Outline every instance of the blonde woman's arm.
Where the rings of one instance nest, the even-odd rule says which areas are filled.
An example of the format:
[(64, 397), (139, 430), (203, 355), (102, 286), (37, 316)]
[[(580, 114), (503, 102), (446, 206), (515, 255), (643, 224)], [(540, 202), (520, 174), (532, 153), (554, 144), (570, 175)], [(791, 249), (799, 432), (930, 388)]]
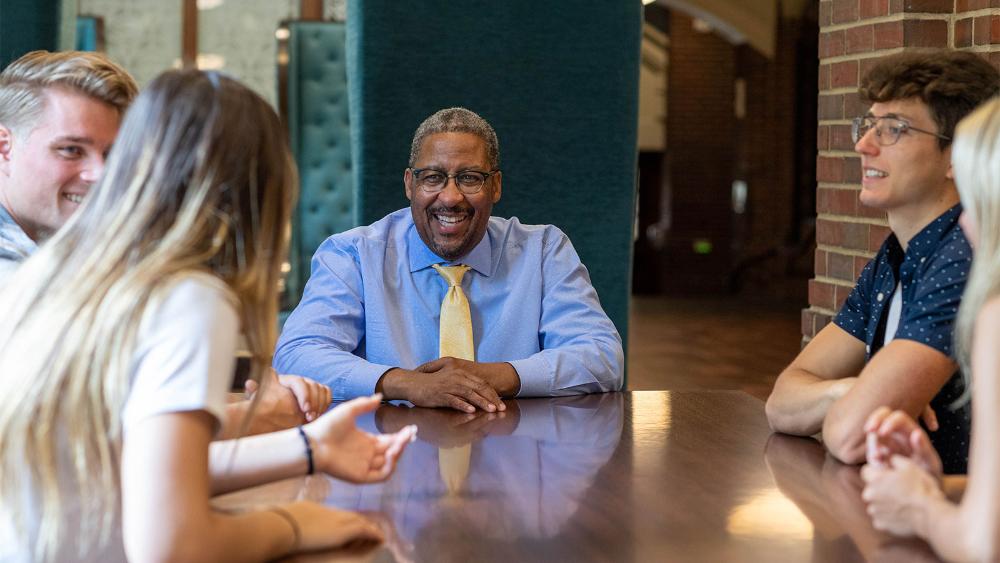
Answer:
[(209, 467), (211, 478), (211, 493), (215, 495), (291, 477), (306, 475), (309, 470), (309, 449), (312, 454), (314, 472), (325, 473), (342, 480), (358, 483), (376, 482), (389, 478), (404, 447), (415, 438), (416, 428), (411, 425), (391, 434), (373, 435), (358, 429), (356, 422), (358, 415), (375, 410), (381, 402), (380, 395), (352, 400), (336, 407), (302, 428), (310, 448), (297, 428), (233, 440), (213, 442), (210, 449)]
[[(901, 535), (917, 535), (927, 540), (939, 555), (948, 560), (959, 561), (994, 561), (1000, 558), (1000, 474), (1000, 446), (996, 438), (1000, 429), (1000, 349), (995, 345), (1000, 332), (1000, 300), (994, 299), (984, 306), (977, 320), (973, 346), (972, 369), (975, 379), (972, 392), (974, 405), (969, 470), (965, 493), (959, 505), (950, 501), (942, 490), (939, 480), (914, 458), (894, 454), (885, 467), (867, 466), (864, 473), (867, 484), (864, 494), (876, 527)], [(909, 437), (912, 445), (918, 445), (922, 437), (915, 430)]]
[(263, 510), (234, 515), (214, 511), (209, 504), (211, 488), (208, 466), (208, 450), (216, 419), (205, 411), (189, 411), (151, 416), (132, 424), (124, 438), (122, 455), (122, 477), (123, 539), (128, 559), (135, 562), (158, 561), (267, 561), (295, 552), (328, 549), (356, 540), (381, 540), (381, 533), (374, 524), (357, 514), (328, 509), (314, 503), (300, 502)]

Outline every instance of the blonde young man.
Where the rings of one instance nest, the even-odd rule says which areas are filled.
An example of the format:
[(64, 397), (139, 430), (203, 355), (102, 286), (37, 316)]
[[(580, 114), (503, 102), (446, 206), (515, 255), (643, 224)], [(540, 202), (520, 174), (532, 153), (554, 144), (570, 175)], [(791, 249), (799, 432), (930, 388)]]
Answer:
[[(76, 51), (57, 52), (35, 51), (20, 57), (0, 73), (0, 287), (13, 271), (77, 211), (90, 190), (102, 173), (124, 113), (139, 91), (136, 82), (125, 70), (102, 54)], [(254, 418), (248, 431), (254, 433), (283, 429), (314, 419), (326, 409), (330, 401), (329, 388), (293, 375), (271, 379), (270, 391), (261, 396)], [(245, 401), (230, 405), (228, 419), (221, 437), (231, 437), (239, 431), (249, 402)]]
[(965, 472), (969, 443), (969, 411), (951, 407), (963, 391), (952, 349), (953, 326), (971, 262), (971, 249), (957, 222), (961, 210), (951, 168), (951, 143), (957, 122), (1000, 90), (1000, 73), (974, 53), (947, 51), (904, 52), (881, 60), (861, 81), (861, 95), (871, 106), (867, 114), (854, 120), (855, 151), (860, 154), (863, 178), (859, 199), (864, 205), (885, 211), (892, 232), (876, 256), (865, 268), (835, 321), (823, 329), (779, 376), (766, 407), (769, 422), (775, 431), (806, 436), (822, 431), (825, 445), (836, 458), (850, 464), (865, 461), (865, 419), (879, 406), (902, 410), (916, 418), (922, 413), (948, 473)]

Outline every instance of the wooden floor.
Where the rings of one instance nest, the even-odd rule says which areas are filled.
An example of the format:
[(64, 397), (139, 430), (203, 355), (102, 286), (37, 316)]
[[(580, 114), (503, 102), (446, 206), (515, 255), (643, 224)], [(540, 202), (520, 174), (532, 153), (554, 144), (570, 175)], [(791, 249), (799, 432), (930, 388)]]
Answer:
[(801, 348), (800, 311), (803, 306), (792, 303), (755, 303), (735, 297), (685, 299), (650, 297), (633, 297), (627, 370), (627, 389), (634, 390), (740, 389), (762, 399), (766, 398), (777, 375)]

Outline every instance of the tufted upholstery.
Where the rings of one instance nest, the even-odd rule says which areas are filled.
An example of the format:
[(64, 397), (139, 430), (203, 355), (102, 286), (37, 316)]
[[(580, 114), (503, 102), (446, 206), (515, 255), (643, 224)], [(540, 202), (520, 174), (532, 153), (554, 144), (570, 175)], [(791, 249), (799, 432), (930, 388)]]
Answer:
[(308, 278), (310, 258), (322, 241), (330, 235), (356, 226), (356, 216), (353, 203), (345, 53), (345, 25), (337, 22), (292, 22), (288, 42), (287, 118), (291, 145), (300, 173), (300, 198), (294, 218), (290, 261), (292, 268), (287, 280), (288, 296), (286, 307), (291, 308), (298, 302), (305, 282)]
[(499, 135), (503, 184), (502, 200), (493, 210), (498, 216), (517, 216), (525, 223), (554, 223), (565, 231), (587, 266), (604, 308), (627, 340), (634, 213), (641, 5), (639, 1), (549, 2), (526, 0), (443, 2), (432, 0), (353, 0), (348, 3), (348, 46), (355, 184), (360, 222), (367, 223), (406, 205), (401, 178), (408, 157), (410, 139), (421, 120), (440, 108), (459, 105), (472, 109), (491, 122)]

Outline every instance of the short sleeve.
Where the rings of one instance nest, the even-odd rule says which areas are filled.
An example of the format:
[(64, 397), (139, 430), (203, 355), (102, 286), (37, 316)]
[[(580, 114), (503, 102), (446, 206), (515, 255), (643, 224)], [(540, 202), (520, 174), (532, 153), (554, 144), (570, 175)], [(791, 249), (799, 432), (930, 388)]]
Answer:
[(950, 244), (937, 254), (920, 278), (918, 285), (914, 289), (910, 302), (905, 305), (896, 334), (896, 338), (911, 340), (925, 344), (948, 356), (952, 356), (954, 324), (971, 265), (971, 248), (961, 240)]
[(871, 313), (871, 289), (874, 282), (874, 265), (878, 256), (865, 266), (854, 288), (849, 295), (835, 319), (835, 324), (863, 342), (867, 342), (867, 334), (869, 317)]
[(159, 306), (144, 317), (132, 371), (132, 385), (123, 413), (123, 425), (126, 432), (133, 425), (148, 417), (167, 413), (205, 410), (216, 419), (218, 431), (224, 419), (228, 393), (234, 371), (239, 325), (238, 315), (228, 295), (228, 290), (217, 280), (206, 274), (198, 274), (183, 279), (172, 288)]

